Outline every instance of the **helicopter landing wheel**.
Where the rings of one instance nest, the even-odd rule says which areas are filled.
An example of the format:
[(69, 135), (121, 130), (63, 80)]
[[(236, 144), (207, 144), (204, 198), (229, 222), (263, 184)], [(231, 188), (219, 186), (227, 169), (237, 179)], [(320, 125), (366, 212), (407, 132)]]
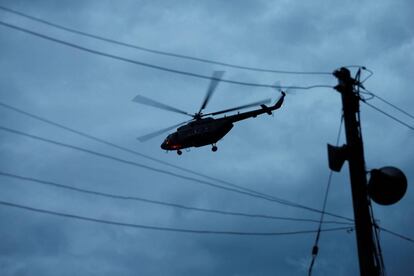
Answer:
[(212, 151), (215, 152), (216, 152), (218, 148), (216, 147), (218, 146), (214, 145), (212, 147)]
[(182, 155), (182, 151), (181, 150), (177, 150), (177, 154), (180, 155)]

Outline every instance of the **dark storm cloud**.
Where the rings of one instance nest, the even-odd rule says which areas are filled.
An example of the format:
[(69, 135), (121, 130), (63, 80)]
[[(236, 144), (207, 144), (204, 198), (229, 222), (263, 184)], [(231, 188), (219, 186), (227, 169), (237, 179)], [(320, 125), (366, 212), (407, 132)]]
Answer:
[[(239, 123), (218, 145), (220, 150), (212, 155), (209, 147), (194, 149), (178, 158), (174, 152), (165, 155), (159, 148), (161, 137), (140, 145), (134, 137), (186, 120), (182, 116), (139, 105), (129, 101), (138, 93), (192, 112), (197, 111), (209, 81), (187, 78), (95, 56), (0, 27), (1, 50), (0, 100), (28, 111), (174, 164), (244, 186), (317, 208), (321, 206), (328, 174), (325, 143), (335, 144), (340, 114), (340, 97), (331, 89), (314, 90), (288, 95), (283, 107), (273, 117), (265, 116)], [(409, 111), (414, 102), (410, 93), (413, 65), (412, 3), (408, 1), (313, 1), (309, 3), (280, 1), (0, 1), (0, 4), (61, 24), (147, 47), (244, 65), (292, 70), (330, 71), (341, 65), (362, 63), (375, 71), (375, 75), (365, 83), (366, 87)], [(305, 275), (315, 235), (279, 237), (232, 237), (154, 232), (75, 221), (1, 207), (0, 216), (3, 222), (0, 233), (5, 241), (0, 246), (0, 275)], [(318, 215), (164, 175), (7, 133), (0, 132), (0, 170), (99, 191), (150, 198), (205, 208), (319, 219)], [(312, 224), (223, 216), (95, 197), (0, 177), (2, 200), (52, 210), (124, 222), (195, 229), (250, 231), (285, 231), (317, 228)], [(154, 64), (207, 75), (218, 69), (226, 69), (226, 78), (246, 81), (272, 83), (279, 79), (284, 85), (335, 84), (333, 76), (292, 76), (254, 73), (163, 57), (107, 44), (46, 27), (1, 11), (2, 20), (85, 46)], [(394, 165), (401, 168), (412, 184), (414, 159), (412, 133), (364, 105), (362, 112), (367, 168)], [(7, 110), (0, 107), (1, 124), (41, 136), (172, 171), (169, 167), (105, 146)], [(358, 271), (354, 233), (322, 233), (319, 256), (315, 268), (315, 275), (356, 275)], [(278, 91), (239, 87), (221, 82), (207, 110), (212, 111), (268, 97), (278, 98)], [(410, 187), (401, 203), (388, 207), (373, 206), (382, 226), (408, 235), (412, 232), (413, 194)], [(411, 261), (414, 252), (411, 244), (382, 232), (384, 258), (389, 275), (404, 275), (413, 270)], [(328, 206), (330, 212), (352, 217), (352, 204), (346, 165), (342, 172), (334, 174)]]

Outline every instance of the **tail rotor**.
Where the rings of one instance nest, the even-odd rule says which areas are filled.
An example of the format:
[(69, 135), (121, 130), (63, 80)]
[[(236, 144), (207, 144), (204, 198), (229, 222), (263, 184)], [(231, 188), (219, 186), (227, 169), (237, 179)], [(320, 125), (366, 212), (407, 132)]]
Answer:
[(274, 85), (274, 86), (282, 95), (285, 94), (291, 94), (295, 95), (296, 93), (292, 86), (286, 86), (288, 87), (282, 86), (282, 85), (280, 81), (276, 81)]

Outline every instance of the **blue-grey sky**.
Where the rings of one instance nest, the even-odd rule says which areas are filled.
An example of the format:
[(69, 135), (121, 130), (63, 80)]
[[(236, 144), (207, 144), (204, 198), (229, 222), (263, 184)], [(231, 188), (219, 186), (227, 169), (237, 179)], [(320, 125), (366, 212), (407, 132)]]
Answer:
[[(185, 151), (181, 157), (173, 152), (165, 153), (159, 148), (164, 136), (140, 144), (136, 137), (185, 120), (184, 116), (136, 104), (130, 100), (140, 94), (191, 112), (197, 112), (209, 81), (151, 69), (90, 54), (0, 26), (0, 101), (29, 112), (173, 164), (248, 188), (320, 209), (329, 173), (326, 148), (327, 143), (335, 144), (341, 113), (340, 95), (332, 89), (297, 90), (287, 96), (283, 107), (272, 116), (267, 115), (237, 123), (231, 132), (218, 143), (218, 151), (213, 154), (209, 146)], [(0, 5), (69, 27), (149, 48), (248, 66), (279, 69), (331, 72), (341, 66), (355, 64), (365, 65), (375, 73), (365, 84), (366, 88), (410, 112), (414, 103), (411, 84), (414, 73), (414, 34), (413, 3), (409, 1), (245, 1), (97, 1), (48, 1), (0, 0)], [(106, 225), (62, 218), (0, 205), (0, 275), (306, 275), (315, 234), (265, 237), (209, 235), (163, 232)], [(0, 171), (108, 193), (147, 198), (203, 208), (317, 219), (318, 214), (214, 188), (9, 133), (0, 130)], [(316, 223), (281, 221), (218, 215), (135, 202), (97, 197), (0, 176), (0, 200), (48, 210), (122, 222), (166, 227), (245, 232), (278, 232), (317, 229)], [(391, 165), (404, 170), (409, 182), (407, 193), (399, 203), (385, 207), (374, 204), (374, 211), (381, 226), (411, 237), (413, 226), (414, 132), (362, 104), (361, 112), (367, 169)], [(332, 75), (292, 75), (252, 72), (157, 55), (114, 45), (58, 30), (0, 10), (0, 20), (87, 47), (152, 64), (210, 76), (214, 70), (226, 70), (225, 78), (249, 82), (290, 85), (337, 84)], [(0, 125), (196, 178), (200, 178), (107, 146), (0, 107)], [(314, 275), (356, 275), (358, 271), (355, 233), (339, 232), (321, 233), (320, 252), (314, 268)], [(277, 90), (220, 83), (206, 111), (213, 111), (270, 97), (275, 100), (279, 97)], [(382, 249), (388, 275), (409, 275), (414, 272), (414, 244), (381, 232)], [(340, 173), (334, 173), (327, 205), (328, 212), (353, 217), (347, 164)], [(414, 121), (374, 99), (372, 103), (412, 125)]]

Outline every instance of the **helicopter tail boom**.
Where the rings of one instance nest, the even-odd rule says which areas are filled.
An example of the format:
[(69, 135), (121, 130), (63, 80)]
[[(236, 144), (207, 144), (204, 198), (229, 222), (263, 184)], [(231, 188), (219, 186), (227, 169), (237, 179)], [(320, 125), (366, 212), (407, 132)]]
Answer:
[(266, 106), (268, 105), (262, 104), (260, 105), (263, 110), (269, 115), (272, 115), (272, 111), (278, 109), (282, 106), (284, 100), (285, 94), (286, 96), (285, 92), (281, 91), (282, 96), (279, 98), (275, 104), (271, 106)]

